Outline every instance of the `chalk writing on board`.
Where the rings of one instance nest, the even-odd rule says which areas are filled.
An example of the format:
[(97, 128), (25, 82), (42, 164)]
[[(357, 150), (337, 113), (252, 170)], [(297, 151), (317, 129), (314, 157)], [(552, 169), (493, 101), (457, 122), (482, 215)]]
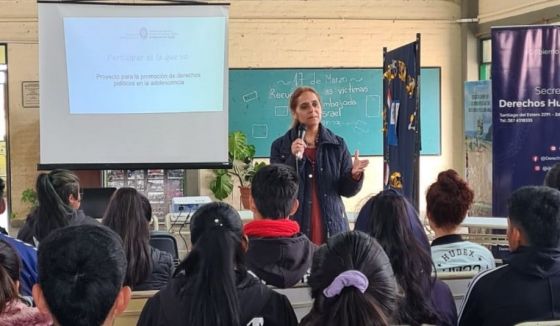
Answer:
[[(384, 100), (383, 93), (383, 72), (381, 68), (321, 68), (303, 69), (230, 69), (229, 131), (241, 130), (246, 133), (250, 142), (256, 146), (256, 157), (267, 157), (270, 153), (271, 142), (286, 133), (292, 124), (292, 115), (289, 106), (289, 97), (298, 86), (311, 86), (320, 94), (322, 106), (322, 123), (345, 140), (350, 150), (359, 149), (362, 155), (379, 155), (383, 153), (382, 124)], [(440, 82), (441, 70), (437, 68), (422, 68), (421, 107), (421, 120), (422, 154), (440, 154)]]
[(351, 106), (355, 106), (357, 105), (357, 101), (353, 98), (347, 99), (341, 100), (343, 99), (334, 99), (331, 97), (329, 97), (323, 101), (322, 106), (327, 109), (334, 108), (341, 109), (345, 107)]
[(274, 88), (271, 88), (268, 93), (268, 98), (271, 99), (284, 99), (286, 100), (290, 98), (291, 92), (281, 92)]

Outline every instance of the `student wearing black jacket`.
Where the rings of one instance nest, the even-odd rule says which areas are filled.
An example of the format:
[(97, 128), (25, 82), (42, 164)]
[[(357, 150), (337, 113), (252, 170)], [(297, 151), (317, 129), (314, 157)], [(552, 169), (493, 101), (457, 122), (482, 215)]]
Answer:
[(285, 296), (275, 292), (248, 273), (243, 261), (247, 244), (243, 234), (241, 218), (232, 207), (224, 203), (212, 203), (199, 208), (192, 216), (190, 227), (193, 249), (181, 264), (177, 267), (176, 274), (172, 281), (147, 302), (141, 314), (138, 325), (165, 325), (230, 326), (261, 325), (266, 326), (297, 325), (296, 316), (288, 300)]
[(68, 170), (57, 169), (47, 173), (42, 173), (37, 176), (36, 186), (38, 205), (28, 216), (24, 225), (18, 233), (17, 238), (24, 242), (38, 246), (40, 241), (56, 229), (68, 226), (87, 224), (98, 224), (96, 220), (87, 216), (80, 210), (81, 198), (79, 179), (74, 173)]
[(298, 191), (298, 178), (294, 169), (289, 166), (281, 164), (271, 164), (260, 169), (254, 176), (251, 189), (252, 195), (251, 208), (255, 219), (244, 226), (244, 230), (249, 239), (249, 246), (246, 258), (247, 266), (258, 277), (268, 284), (281, 288), (290, 287), (303, 280), (310, 268), (313, 254), (316, 247), (300, 230), (299, 224), (295, 221), (288, 219), (294, 214), (298, 207), (297, 195)]
[(172, 276), (174, 267), (173, 258), (168, 252), (158, 250), (150, 245), (150, 237), (149, 224), (147, 216), (151, 216), (151, 207), (147, 198), (133, 188), (122, 187), (113, 194), (104, 215), (102, 223), (112, 229), (121, 237), (127, 258), (127, 269), (125, 281), (125, 285), (130, 286), (134, 291), (153, 290), (158, 290), (164, 287)]
[(513, 325), (521, 322), (530, 321), (560, 320), (560, 255), (560, 191), (546, 187), (529, 186), (521, 188), (513, 193), (509, 201), (508, 240), (512, 253), (506, 265), (478, 274), (470, 284), (459, 318), (459, 325)]

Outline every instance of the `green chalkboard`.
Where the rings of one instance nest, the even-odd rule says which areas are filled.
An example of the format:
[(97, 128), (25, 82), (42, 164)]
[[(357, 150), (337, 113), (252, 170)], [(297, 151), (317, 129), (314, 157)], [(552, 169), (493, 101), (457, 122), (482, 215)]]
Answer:
[[(344, 68), (322, 69), (229, 69), (229, 131), (241, 130), (246, 134), (250, 143), (256, 145), (256, 157), (269, 157), (271, 143), (289, 129), (292, 120), (288, 102), (290, 94), (296, 87), (304, 85), (314, 87), (321, 95), (323, 115), (321, 123), (346, 140), (349, 150), (353, 153), (355, 149), (359, 149), (361, 155), (383, 155), (382, 114), (383, 107), (382, 82), (382, 68)], [(422, 148), (421, 155), (439, 155), (441, 151), (440, 132), (440, 68), (421, 68), (420, 86), (421, 104), (421, 134)]]

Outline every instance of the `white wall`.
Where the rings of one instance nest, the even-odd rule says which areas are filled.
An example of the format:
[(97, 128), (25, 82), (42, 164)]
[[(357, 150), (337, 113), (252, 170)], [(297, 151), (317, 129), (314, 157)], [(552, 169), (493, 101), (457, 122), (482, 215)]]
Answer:
[[(560, 5), (560, 0), (479, 0), (479, 13), (480, 23), (485, 23), (510, 18), (516, 16), (522, 16), (542, 10), (556, 10)], [(539, 23), (535, 21), (527, 21), (526, 24)], [(547, 19), (546, 15), (541, 15), (540, 19)]]

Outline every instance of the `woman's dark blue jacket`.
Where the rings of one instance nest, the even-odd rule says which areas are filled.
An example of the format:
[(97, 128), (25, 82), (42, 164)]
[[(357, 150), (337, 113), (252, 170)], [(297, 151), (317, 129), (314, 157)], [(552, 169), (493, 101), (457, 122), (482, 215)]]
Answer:
[[(324, 234), (328, 237), (348, 230), (348, 222), (341, 196), (350, 197), (358, 193), (362, 187), (363, 175), (359, 181), (354, 180), (351, 175), (352, 165), (352, 159), (344, 140), (320, 124), (316, 161), (316, 177), (317, 195), (320, 203), (322, 220), (325, 228)], [(298, 222), (303, 233), (310, 237), (311, 187), (312, 165), (307, 158), (297, 161), (296, 157), (291, 153), (291, 144), (297, 137), (297, 127), (293, 127), (284, 135), (274, 141), (271, 147), (270, 163), (282, 163), (296, 168), (297, 162), (298, 174), (300, 180), (298, 198), (300, 205), (296, 213), (292, 218)]]

